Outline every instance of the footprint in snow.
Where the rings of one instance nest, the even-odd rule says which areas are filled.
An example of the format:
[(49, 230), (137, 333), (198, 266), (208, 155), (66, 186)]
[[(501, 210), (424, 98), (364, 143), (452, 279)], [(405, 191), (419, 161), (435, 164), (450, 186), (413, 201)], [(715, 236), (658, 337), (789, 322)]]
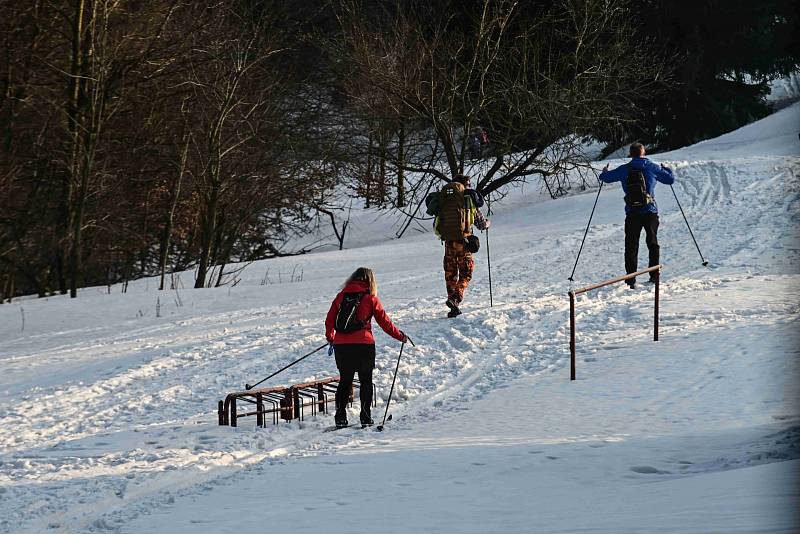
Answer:
[(672, 474), (668, 471), (663, 471), (651, 466), (635, 466), (630, 468), (631, 471), (641, 474)]

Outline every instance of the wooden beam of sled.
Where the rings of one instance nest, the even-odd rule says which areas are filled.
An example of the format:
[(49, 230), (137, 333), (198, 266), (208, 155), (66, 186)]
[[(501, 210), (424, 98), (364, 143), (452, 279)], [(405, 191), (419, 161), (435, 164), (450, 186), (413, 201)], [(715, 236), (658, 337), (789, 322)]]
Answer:
[(662, 268), (661, 264), (655, 266), (589, 286), (574, 290), (569, 291), (568, 294), (570, 301), (570, 380), (576, 380), (576, 327), (575, 310), (576, 296), (587, 292), (637, 277), (644, 274), (656, 272), (654, 288), (654, 335), (653, 340), (658, 342), (659, 302), (660, 276)]
[[(224, 401), (220, 400), (218, 404), (218, 423), (222, 426), (237, 426), (238, 418), (256, 415), (256, 426), (265, 426), (266, 421), (265, 415), (272, 415), (273, 424), (277, 424), (281, 420), (304, 419), (305, 408), (310, 408), (312, 416), (318, 413), (328, 413), (327, 405), (335, 401), (335, 393), (340, 377), (336, 376), (314, 381), (286, 386), (263, 388), (234, 392), (227, 395)], [(241, 413), (237, 412), (237, 401), (254, 405), (255, 409)], [(349, 396), (349, 403), (354, 401), (354, 390), (356, 386), (360, 387), (359, 381), (354, 379)], [(373, 405), (377, 405), (377, 394), (373, 383)], [(268, 409), (264, 403), (268, 403), (272, 406)]]

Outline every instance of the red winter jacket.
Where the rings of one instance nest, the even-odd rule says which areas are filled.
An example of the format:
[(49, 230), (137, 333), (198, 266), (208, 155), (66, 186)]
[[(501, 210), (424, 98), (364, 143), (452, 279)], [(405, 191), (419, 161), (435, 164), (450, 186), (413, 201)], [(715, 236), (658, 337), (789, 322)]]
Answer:
[[(368, 282), (354, 281), (345, 286), (343, 290), (338, 294), (332, 303), (325, 321), (326, 331), (326, 338), (330, 344), (375, 344), (371, 326), (371, 318), (374, 317), (379, 326), (389, 335), (402, 342), (404, 335), (390, 320), (377, 296), (370, 295)], [(349, 333), (340, 333), (335, 331), (335, 319), (342, 302), (344, 293), (360, 293), (365, 293), (356, 312), (356, 318), (365, 322), (365, 328)]]

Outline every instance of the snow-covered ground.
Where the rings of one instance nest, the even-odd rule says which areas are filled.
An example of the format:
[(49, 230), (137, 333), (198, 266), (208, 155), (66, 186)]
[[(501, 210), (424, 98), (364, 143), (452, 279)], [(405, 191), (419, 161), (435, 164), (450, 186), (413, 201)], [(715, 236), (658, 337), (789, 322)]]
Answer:
[[(236, 287), (193, 290), (190, 272), (182, 275), (186, 290), (158, 292), (155, 280), (137, 280), (123, 295), (118, 287), (84, 289), (78, 298), (22, 299), (0, 308), (0, 531), (241, 532), (247, 529), (305, 532), (788, 532), (800, 529), (800, 268), (800, 139), (800, 103), (733, 133), (653, 158), (676, 168), (675, 188), (710, 267), (701, 263), (669, 187), (658, 186), (663, 273), (660, 341), (652, 342), (652, 289), (643, 284), (633, 292), (616, 285), (578, 298), (578, 381), (569, 382), (567, 281), (597, 190), (550, 202), (532, 185), (494, 206), (491, 246), (494, 306), (490, 308), (485, 239), (461, 318), (446, 320), (440, 245), (430, 233), (410, 232), (398, 241), (372, 211), (355, 215), (349, 249), (259, 262), (248, 267)], [(323, 317), (341, 282), (359, 264), (376, 269), (382, 301), (396, 323), (413, 337), (418, 347), (404, 351), (388, 423), (383, 433), (353, 429), (323, 434), (329, 415), (258, 430), (249, 417), (237, 428), (217, 427), (216, 401), (323, 343)], [(575, 277), (578, 287), (621, 274), (623, 199), (618, 185), (603, 190)], [(400, 345), (381, 332), (377, 333), (379, 405), (374, 415), (382, 416)], [(333, 360), (320, 352), (265, 385), (296, 382), (337, 374)]]

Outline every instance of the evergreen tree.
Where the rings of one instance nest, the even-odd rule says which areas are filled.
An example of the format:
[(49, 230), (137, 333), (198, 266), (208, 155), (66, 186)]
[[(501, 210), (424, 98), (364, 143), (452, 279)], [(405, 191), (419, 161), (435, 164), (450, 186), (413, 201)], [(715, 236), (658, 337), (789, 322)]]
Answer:
[(797, 2), (789, 0), (677, 0), (646, 0), (636, 5), (635, 15), (639, 28), (653, 28), (641, 33), (655, 41), (659, 48), (672, 54), (671, 67), (674, 84), (666, 93), (652, 99), (653, 116), (646, 118), (640, 132), (630, 132), (658, 145), (658, 149), (672, 149), (725, 133), (766, 115), (771, 111), (765, 99), (769, 81), (796, 71), (800, 65), (800, 10)]

